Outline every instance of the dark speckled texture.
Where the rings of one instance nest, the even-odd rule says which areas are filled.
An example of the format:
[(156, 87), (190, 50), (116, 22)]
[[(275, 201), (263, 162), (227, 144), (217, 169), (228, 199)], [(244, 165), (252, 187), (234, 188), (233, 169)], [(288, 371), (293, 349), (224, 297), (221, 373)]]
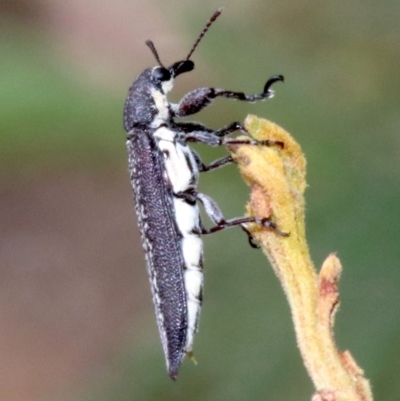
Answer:
[(179, 241), (179, 232), (175, 224), (173, 213), (173, 195), (166, 181), (162, 155), (151, 132), (136, 129), (131, 132), (131, 138), (127, 142), (129, 158), (129, 167), (139, 225), (146, 254), (147, 265), (153, 296), (159, 328), (170, 376), (175, 380), (182, 358), (184, 357), (187, 332), (187, 310), (183, 274), (184, 261)]
[(148, 68), (140, 74), (129, 89), (124, 110), (124, 129), (128, 132), (134, 127), (140, 127), (147, 128), (153, 121), (154, 117), (158, 112), (153, 99), (150, 93), (151, 89), (155, 83), (151, 79), (151, 74), (152, 68)]

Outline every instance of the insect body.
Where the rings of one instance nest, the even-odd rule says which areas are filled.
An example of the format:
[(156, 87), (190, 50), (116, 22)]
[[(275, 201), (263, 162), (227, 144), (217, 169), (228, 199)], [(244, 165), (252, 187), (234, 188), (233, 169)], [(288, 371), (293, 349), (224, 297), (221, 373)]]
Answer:
[[(124, 109), (124, 127), (127, 132), (127, 144), (129, 159), (129, 168), (139, 226), (141, 233), (158, 325), (170, 377), (175, 380), (183, 357), (192, 352), (193, 337), (197, 329), (202, 300), (203, 280), (203, 249), (201, 235), (215, 232), (225, 228), (239, 225), (248, 233), (245, 224), (253, 222), (276, 229), (276, 225), (267, 218), (261, 219), (246, 217), (225, 220), (219, 208), (211, 198), (197, 191), (199, 173), (209, 171), (233, 162), (230, 156), (217, 160), (206, 167), (199, 156), (188, 146), (188, 142), (197, 142), (213, 146), (220, 146), (228, 144), (271, 145), (283, 145), (272, 141), (257, 141), (250, 139), (231, 139), (226, 136), (237, 130), (246, 132), (245, 128), (236, 122), (216, 131), (198, 123), (186, 122), (176, 122), (175, 119), (197, 113), (208, 105), (218, 96), (252, 102), (273, 97), (270, 87), (274, 82), (283, 80), (282, 75), (274, 76), (268, 80), (261, 94), (252, 95), (212, 88), (200, 88), (189, 93), (177, 104), (169, 104), (166, 95), (172, 88), (174, 79), (180, 74), (193, 70), (194, 64), (189, 58), (212, 23), (222, 12), (217, 10), (199, 36), (186, 59), (165, 67), (161, 62), (152, 42), (146, 41), (159, 64), (142, 72), (130, 87)], [(207, 230), (201, 222), (198, 205), (199, 201), (215, 225)]]

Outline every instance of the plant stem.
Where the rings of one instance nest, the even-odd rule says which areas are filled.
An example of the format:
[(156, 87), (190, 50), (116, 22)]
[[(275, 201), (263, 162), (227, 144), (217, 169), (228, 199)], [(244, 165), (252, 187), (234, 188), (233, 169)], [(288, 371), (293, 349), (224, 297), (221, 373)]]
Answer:
[(255, 225), (248, 226), (249, 230), (262, 247), (282, 285), (290, 306), (298, 345), (306, 368), (314, 384), (316, 391), (311, 401), (372, 401), (372, 395), (369, 383), (363, 376), (363, 371), (359, 368), (349, 352), (339, 352), (335, 343), (333, 332), (334, 316), (339, 304), (338, 282), (342, 269), (339, 259), (333, 254), (329, 255), (323, 265), (318, 276), (310, 258), (305, 235), (304, 215), (305, 203), (303, 194), (306, 187), (305, 176), (305, 159), (299, 146), (290, 135), (278, 126), (268, 121), (249, 116), (244, 123), (254, 139), (282, 141), (285, 148), (262, 146), (233, 145), (229, 148), (245, 180), (251, 187), (250, 201), (247, 207), (248, 214), (260, 218), (270, 217), (278, 226), (279, 230), (291, 234), (286, 237), (273, 230)]

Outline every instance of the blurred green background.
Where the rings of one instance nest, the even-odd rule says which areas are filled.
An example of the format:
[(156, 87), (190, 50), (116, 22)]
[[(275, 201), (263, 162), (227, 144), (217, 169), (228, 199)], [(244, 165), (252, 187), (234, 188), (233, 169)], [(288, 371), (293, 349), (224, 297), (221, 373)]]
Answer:
[[(184, 58), (209, 16), (222, 5), (225, 11), (193, 55), (197, 70), (180, 78), (170, 98), (175, 101), (194, 87), (213, 86), (257, 94), (271, 74), (285, 74), (285, 83), (275, 85), (276, 98), (254, 106), (222, 99), (194, 118), (216, 128), (252, 113), (273, 120), (295, 135), (308, 159), (307, 230), (312, 256), (317, 268), (330, 252), (337, 252), (345, 269), (340, 283), (341, 307), (336, 319), (336, 335), (339, 349), (349, 349), (370, 379), (376, 400), (395, 401), (400, 400), (400, 227), (399, 110), (400, 88), (400, 4), (397, 0), (331, 1), (179, 1), (77, 0), (63, 1), (7, 0), (0, 4), (0, 202), (0, 400), (48, 401), (255, 400), (309, 401), (313, 390), (297, 350), (287, 304), (277, 280), (261, 252), (252, 250), (241, 230), (231, 230), (205, 238), (205, 298), (195, 349), (198, 366), (185, 359), (178, 382), (171, 382), (166, 373), (132, 201), (122, 123), (122, 109), (128, 87), (139, 72), (155, 62), (144, 41), (152, 38), (165, 64)], [(234, 165), (201, 177), (201, 190), (214, 198), (228, 217), (242, 215), (248, 192)], [(225, 151), (197, 147), (206, 162), (223, 155)]]

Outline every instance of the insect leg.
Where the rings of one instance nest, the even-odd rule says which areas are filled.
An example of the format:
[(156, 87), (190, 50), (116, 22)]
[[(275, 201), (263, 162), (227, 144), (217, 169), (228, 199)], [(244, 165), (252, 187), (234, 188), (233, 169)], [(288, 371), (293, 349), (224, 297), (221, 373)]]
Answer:
[[(221, 211), (214, 201), (210, 198), (203, 194), (192, 191), (185, 191), (174, 195), (176, 196), (185, 199), (187, 203), (194, 204), (197, 200), (201, 201), (209, 218), (218, 226), (225, 221)], [(245, 226), (244, 224), (240, 224), (241, 227), (248, 237), (248, 240), (251, 247), (255, 248), (259, 248), (249, 230)], [(211, 230), (204, 228), (200, 220), (200, 230), (197, 234), (207, 234), (219, 230), (212, 231)]]
[(190, 142), (196, 142), (205, 144), (216, 147), (217, 146), (223, 146), (231, 144), (246, 144), (251, 145), (274, 146), (284, 147), (283, 141), (265, 140), (260, 141), (249, 138), (238, 139), (236, 138), (227, 138), (227, 136), (234, 132), (239, 130), (245, 134), (249, 134), (245, 127), (238, 122), (234, 122), (216, 131), (213, 130), (201, 124), (197, 123), (188, 122), (186, 123), (175, 123), (176, 128), (182, 132), (184, 140)]
[(224, 138), (227, 136), (236, 131), (240, 131), (245, 134), (250, 135), (246, 128), (241, 124), (237, 122), (234, 122), (222, 128), (215, 132), (216, 135), (224, 139), (222, 145), (231, 144), (248, 144), (253, 145), (274, 146), (278, 146), (282, 148), (284, 147), (284, 143), (280, 141), (268, 140), (258, 141), (250, 138), (246, 139)]
[(283, 81), (284, 79), (282, 75), (274, 75), (268, 80), (264, 86), (263, 92), (259, 94), (248, 95), (242, 92), (237, 92), (215, 88), (200, 88), (190, 92), (182, 98), (179, 104), (170, 104), (170, 110), (173, 117), (183, 117), (197, 113), (209, 105), (216, 97), (222, 97), (244, 101), (253, 102), (270, 98), (274, 96), (274, 92), (271, 88), (272, 84), (278, 81)]
[(283, 142), (279, 141), (269, 140), (264, 140), (260, 141), (249, 138), (237, 139), (239, 138), (234, 138), (220, 137), (222, 136), (220, 131), (215, 132), (201, 131), (194, 131), (186, 134), (186, 140), (189, 142), (196, 142), (206, 144), (212, 146), (223, 146), (237, 144), (249, 145), (274, 146), (278, 146), (283, 149), (284, 145)]
[(215, 93), (214, 96), (217, 97), (219, 96), (244, 101), (250, 102), (254, 102), (259, 100), (263, 100), (274, 97), (274, 92), (271, 88), (272, 84), (279, 81), (284, 81), (284, 77), (281, 75), (273, 75), (266, 83), (263, 92), (260, 94), (251, 95), (247, 95), (242, 92), (238, 92), (230, 91), (219, 89), (215, 89)]
[(214, 161), (208, 165), (205, 165), (203, 164), (201, 169), (198, 171), (202, 172), (205, 172), (213, 170), (224, 166), (228, 164), (230, 164), (234, 162), (233, 158), (231, 156), (227, 156), (222, 158), (221, 158)]
[(230, 156), (226, 156), (222, 158), (218, 159), (214, 161), (208, 165), (205, 165), (202, 161), (199, 155), (195, 151), (191, 149), (191, 151), (193, 155), (199, 170), (199, 172), (207, 172), (224, 166), (230, 164), (234, 162), (233, 158)]
[(251, 234), (246, 227), (245, 224), (250, 223), (255, 223), (265, 227), (271, 228), (278, 234), (285, 237), (290, 234), (283, 232), (278, 229), (277, 225), (268, 218), (264, 218), (260, 219), (255, 217), (247, 216), (249, 217), (242, 217), (225, 220), (225, 219), (220, 209), (215, 202), (209, 197), (201, 193), (197, 193), (196, 196), (199, 201), (203, 204), (205, 211), (210, 218), (216, 225), (208, 229), (202, 227), (202, 234), (209, 234), (228, 228), (236, 226), (241, 226), (248, 236), (250, 244), (254, 247), (254, 240)]

